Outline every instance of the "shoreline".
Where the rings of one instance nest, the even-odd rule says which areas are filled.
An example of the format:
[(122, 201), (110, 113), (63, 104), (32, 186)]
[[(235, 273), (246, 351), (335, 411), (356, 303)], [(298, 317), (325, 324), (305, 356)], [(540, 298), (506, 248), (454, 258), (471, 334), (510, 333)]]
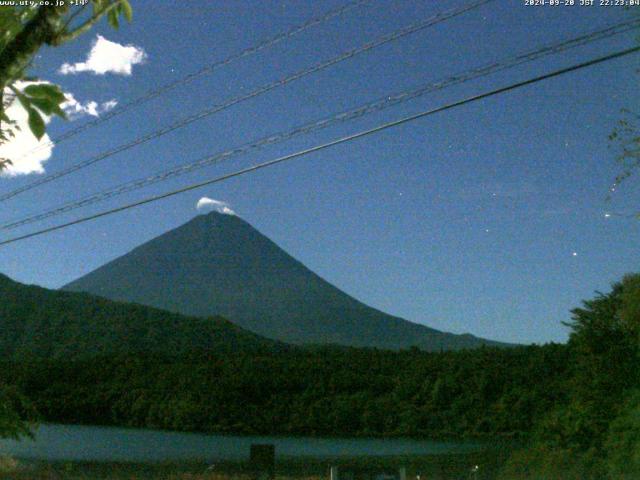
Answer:
[[(16, 468), (10, 471), (0, 470), (0, 479), (25, 480), (37, 479), (102, 480), (132, 480), (165, 479), (169, 480), (248, 479), (255, 475), (255, 471), (247, 461), (225, 461), (212, 463), (200, 461), (172, 462), (67, 462), (63, 461), (53, 462), (18, 459)], [(372, 471), (389, 471), (402, 466), (406, 468), (407, 479), (413, 480), (421, 477), (433, 479), (451, 480), (464, 477), (474, 466), (479, 465), (483, 472), (481, 478), (494, 478), (506, 459), (506, 452), (490, 451), (472, 453), (454, 454), (393, 456), (360, 458), (356, 457), (347, 457), (339, 459), (287, 458), (277, 458), (275, 464), (275, 478), (292, 479), (329, 478), (329, 467), (335, 466)]]

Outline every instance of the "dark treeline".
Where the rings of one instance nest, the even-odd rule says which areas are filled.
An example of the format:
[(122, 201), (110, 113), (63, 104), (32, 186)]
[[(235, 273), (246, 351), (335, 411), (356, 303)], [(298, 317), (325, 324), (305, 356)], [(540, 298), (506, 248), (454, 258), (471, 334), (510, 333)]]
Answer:
[(523, 436), (551, 409), (566, 402), (562, 386), (567, 380), (568, 352), (563, 345), (508, 349), (485, 348), (473, 351), (427, 353), (416, 350), (393, 352), (370, 349), (326, 348), (256, 354), (194, 354), (177, 357), (162, 354), (106, 356), (74, 361), (38, 360), (0, 364), (5, 380), (30, 398), (43, 420), (55, 422), (118, 425), (172, 429), (189, 431), (344, 436), (421, 436), (436, 437)]

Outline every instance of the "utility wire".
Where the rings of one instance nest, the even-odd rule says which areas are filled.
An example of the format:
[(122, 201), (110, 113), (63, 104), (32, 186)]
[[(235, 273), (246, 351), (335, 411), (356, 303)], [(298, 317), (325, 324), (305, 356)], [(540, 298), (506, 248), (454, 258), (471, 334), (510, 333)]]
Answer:
[(328, 11), (320, 16), (312, 18), (301, 24), (267, 39), (255, 45), (234, 53), (223, 59), (204, 66), (199, 69), (171, 82), (167, 83), (115, 108), (95, 119), (84, 123), (29, 151), (21, 158), (45, 148), (54, 146), (74, 136), (141, 105), (170, 91), (185, 85), (199, 77), (210, 73), (237, 60), (250, 56), (272, 46), (289, 39), (315, 26), (330, 20), (371, 1), (372, 0), (357, 0)]
[(259, 96), (277, 88), (283, 86), (368, 51), (406, 36), (418, 32), (488, 3), (495, 0), (479, 0), (458, 8), (449, 10), (377, 38), (361, 46), (343, 53), (329, 60), (319, 63), (276, 81), (264, 85), (248, 93), (228, 99), (224, 103), (189, 116), (160, 129), (114, 148), (89, 159), (75, 164), (61, 171), (47, 175), (35, 181), (0, 196), (0, 201), (5, 201), (20, 194), (80, 170), (119, 153), (156, 139), (162, 136), (245, 101)]
[(149, 176), (130, 181), (58, 206), (40, 213), (14, 220), (0, 226), (0, 230), (10, 230), (78, 209), (188, 173), (248, 153), (253, 150), (285, 141), (301, 135), (306, 134), (392, 107), (417, 98), (429, 93), (467, 82), (500, 71), (553, 54), (581, 46), (640, 27), (640, 19), (617, 24), (570, 39), (541, 47), (498, 62), (483, 65), (436, 82), (428, 83), (417, 88), (386, 96), (350, 110), (334, 114), (328, 117), (302, 125), (288, 131), (270, 135), (234, 148), (201, 158), (193, 162), (186, 163)]
[(0, 247), (9, 244), (62, 229), (92, 220), (110, 215), (187, 192), (282, 163), (364, 137), (426, 117), (441, 112), (450, 110), (457, 107), (524, 87), (542, 81), (635, 53), (640, 52), (640, 47), (635, 47), (594, 59), (549, 73), (483, 93), (479, 94), (439, 107), (383, 124), (376, 127), (293, 153), (240, 170), (162, 194), (149, 197), (145, 199), (68, 222), (5, 240), (0, 242)]

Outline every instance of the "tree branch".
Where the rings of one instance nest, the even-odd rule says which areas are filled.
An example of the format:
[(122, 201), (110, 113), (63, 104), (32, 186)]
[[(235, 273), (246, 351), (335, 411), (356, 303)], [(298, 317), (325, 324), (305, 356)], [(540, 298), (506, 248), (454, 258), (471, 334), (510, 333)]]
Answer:
[(59, 34), (55, 39), (54, 45), (58, 45), (73, 40), (90, 29), (105, 15), (115, 8), (120, 4), (120, 0), (117, 0), (101, 10), (93, 14), (89, 19), (72, 31)]
[(4, 49), (0, 53), (0, 88), (4, 88), (9, 82), (16, 79), (18, 75), (29, 62), (43, 44), (53, 44), (55, 38), (58, 33), (58, 23), (67, 10), (68, 6), (41, 6), (35, 15)]

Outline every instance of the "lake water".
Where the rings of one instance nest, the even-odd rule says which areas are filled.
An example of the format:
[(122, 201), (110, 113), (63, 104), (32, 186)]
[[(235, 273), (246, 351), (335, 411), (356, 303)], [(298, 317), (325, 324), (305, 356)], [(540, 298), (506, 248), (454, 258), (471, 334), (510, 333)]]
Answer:
[(36, 432), (35, 440), (26, 439), (19, 442), (8, 440), (0, 440), (0, 454), (6, 454), (21, 458), (49, 460), (148, 462), (198, 460), (204, 461), (225, 460), (240, 460), (248, 458), (250, 445), (254, 443), (275, 443), (277, 457), (300, 457), (327, 458), (371, 456), (441, 454), (468, 452), (479, 448), (477, 444), (412, 440), (408, 439), (339, 439), (290, 437), (209, 435), (180, 433), (142, 429), (63, 425), (41, 425)]

